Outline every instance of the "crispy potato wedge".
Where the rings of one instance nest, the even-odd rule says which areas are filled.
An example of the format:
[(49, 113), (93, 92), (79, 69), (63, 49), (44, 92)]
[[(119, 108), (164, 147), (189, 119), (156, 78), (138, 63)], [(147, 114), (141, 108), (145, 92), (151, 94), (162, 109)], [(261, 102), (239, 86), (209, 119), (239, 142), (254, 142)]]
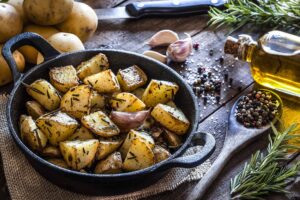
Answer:
[(163, 133), (163, 137), (168, 144), (169, 147), (172, 148), (176, 148), (182, 145), (182, 140), (180, 136), (170, 131), (166, 130)]
[(104, 160), (100, 161), (99, 162), (96, 166), (94, 172), (94, 173), (99, 174), (109, 174), (120, 173), (122, 170), (122, 160), (121, 155), (119, 152), (115, 152), (110, 155)]
[(59, 148), (54, 146), (48, 145), (43, 149), (43, 150), (41, 154), (46, 157), (53, 158), (59, 158), (61, 157), (61, 153)]
[(186, 133), (190, 125), (189, 121), (181, 110), (167, 105), (161, 104), (157, 104), (159, 105), (155, 106), (151, 113), (151, 116), (164, 127), (173, 132), (179, 135), (182, 135)]
[(123, 91), (128, 91), (126, 92), (132, 91), (144, 85), (147, 81), (147, 77), (143, 70), (138, 67), (137, 65), (134, 65), (125, 69), (120, 69), (118, 72), (117, 77), (121, 87)]
[(111, 106), (114, 110), (126, 112), (135, 112), (143, 110), (146, 108), (146, 105), (139, 99), (134, 95), (130, 93), (124, 92), (123, 92), (114, 96), (110, 102)]
[(137, 98), (142, 99), (143, 94), (145, 91), (145, 89), (143, 88), (140, 88), (133, 90), (131, 93), (137, 97)]
[(104, 108), (106, 103), (106, 99), (104, 95), (99, 94), (98, 92), (93, 90), (92, 92), (91, 99), (91, 112), (99, 111), (99, 110)]
[(66, 162), (62, 159), (54, 158), (49, 158), (51, 159), (47, 159), (47, 161), (53, 164), (66, 169), (69, 169), (69, 167)]
[(77, 65), (77, 76), (82, 80), (87, 77), (91, 75), (95, 74), (108, 69), (109, 67), (109, 63), (107, 58), (104, 54), (100, 53), (90, 59), (81, 63), (78, 67)]
[(47, 138), (43, 132), (37, 127), (35, 122), (34, 121), (31, 116), (21, 115), (20, 120), (20, 126), (21, 138), (25, 143), (29, 145), (32, 150), (37, 151), (42, 151), (45, 146), (46, 146), (47, 142)]
[(50, 111), (52, 111), (58, 108), (60, 104), (61, 98), (59, 94), (55, 88), (47, 81), (42, 79), (40, 79), (33, 82), (33, 83), (25, 87), (28, 94), (45, 108)]
[(99, 160), (106, 158), (108, 155), (116, 151), (121, 145), (123, 141), (124, 140), (121, 139), (117, 140), (99, 140), (99, 144), (96, 156), (96, 159)]
[(131, 144), (125, 159), (123, 163), (123, 169), (127, 171), (133, 171), (143, 169), (148, 167), (154, 164), (155, 163), (155, 159), (154, 154), (151, 147), (146, 143), (146, 141), (140, 138), (136, 138), (131, 141)]
[(44, 115), (38, 118), (36, 121), (37, 126), (45, 133), (51, 145), (56, 146), (60, 143), (58, 142), (64, 141), (72, 135), (79, 125), (78, 122), (67, 114), (60, 111), (56, 112), (55, 112)]
[(29, 115), (34, 119), (36, 119), (42, 115), (45, 114), (45, 109), (36, 101), (27, 101), (26, 104), (26, 108)]
[(132, 130), (127, 134), (127, 136), (124, 142), (119, 150), (122, 156), (122, 158), (125, 158), (131, 145), (133, 139), (138, 138), (143, 140), (150, 148), (154, 148), (155, 143), (153, 139), (150, 135), (145, 132)]
[(144, 93), (143, 92), (142, 101), (149, 107), (153, 107), (159, 103), (166, 103), (174, 98), (175, 95), (179, 89), (179, 86), (175, 83), (172, 82), (155, 80), (153, 78), (149, 84), (146, 89)]
[(106, 70), (87, 77), (82, 81), (86, 84), (89, 85), (94, 88), (94, 89), (100, 93), (111, 93), (120, 91), (120, 86), (118, 81), (116, 77), (112, 71), (110, 70)]
[(70, 135), (72, 136), (67, 139), (69, 140), (84, 140), (95, 139), (95, 137), (93, 133), (89, 130), (83, 126), (82, 126), (78, 128), (77, 128), (74, 133), (75, 134)]
[(114, 124), (106, 114), (101, 111), (97, 111), (97, 112), (92, 113), (83, 117), (82, 117), (81, 121), (83, 125), (97, 135), (104, 137), (111, 137), (119, 134), (120, 132), (119, 128)]
[(92, 89), (87, 85), (81, 85), (71, 88), (62, 98), (62, 99), (60, 107), (62, 111), (67, 113), (72, 116), (79, 119), (85, 115), (89, 114), (90, 113), (91, 101)]
[(65, 93), (71, 88), (75, 86), (79, 85), (79, 80), (76, 74), (76, 70), (75, 69), (72, 65), (67, 65), (69, 66), (58, 67), (52, 68), (49, 73), (50, 79), (51, 84), (58, 90), (63, 93)]
[(68, 141), (60, 142), (59, 146), (64, 159), (66, 161), (67, 165), (73, 169), (78, 170), (82, 169), (88, 166), (94, 159), (99, 143), (99, 141), (95, 139), (91, 139), (91, 140), (82, 141), (76, 140), (78, 141)]
[(158, 145), (155, 145), (155, 146), (153, 150), (154, 155), (155, 159), (155, 163), (158, 163), (169, 158), (171, 155), (169, 151)]

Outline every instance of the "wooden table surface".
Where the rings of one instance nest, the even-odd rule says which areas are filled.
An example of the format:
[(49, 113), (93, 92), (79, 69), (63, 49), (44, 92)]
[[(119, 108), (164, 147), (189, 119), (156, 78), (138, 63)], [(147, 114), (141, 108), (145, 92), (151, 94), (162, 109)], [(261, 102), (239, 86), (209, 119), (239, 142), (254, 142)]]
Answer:
[[(201, 121), (199, 127), (201, 131), (212, 133), (217, 141), (216, 149), (211, 158), (212, 163), (222, 149), (227, 123), (228, 113), (235, 99), (242, 93), (246, 93), (256, 87), (251, 76), (249, 68), (247, 64), (237, 61), (229, 56), (225, 56), (225, 63), (220, 67), (218, 60), (223, 54), (223, 46), (229, 29), (215, 30), (207, 26), (208, 16), (204, 15), (198, 16), (171, 18), (152, 18), (129, 21), (123, 20), (100, 21), (97, 32), (89, 41), (85, 43), (86, 48), (110, 48), (127, 50), (142, 53), (150, 48), (146, 45), (146, 41), (156, 32), (163, 29), (170, 29), (178, 33), (182, 38), (186, 32), (191, 35), (194, 43), (200, 43), (200, 50), (194, 50), (193, 54), (185, 64), (169, 64), (176, 70), (190, 83), (198, 68), (203, 67), (210, 69), (223, 80), (224, 74), (228, 73), (229, 77), (233, 79), (232, 86), (229, 86), (228, 82), (224, 81), (221, 92), (221, 100), (219, 104), (211, 102), (204, 106), (202, 98), (198, 98), (201, 112)], [(265, 148), (267, 143), (266, 137), (262, 137), (234, 156), (230, 163), (226, 167), (203, 199), (208, 200), (223, 200), (230, 199), (229, 192), (229, 182), (232, 177), (238, 173), (254, 151)], [(176, 190), (156, 195), (147, 199), (185, 199), (193, 188), (197, 182), (180, 185)], [(132, 1), (130, 0), (86, 0), (85, 2), (96, 8), (101, 8), (123, 6)], [(300, 106), (288, 100), (284, 100), (285, 110), (284, 119), (288, 120), (289, 110), (300, 110)], [(9, 199), (9, 195), (6, 187), (4, 178), (0, 178), (0, 199)], [(232, 34), (236, 36), (241, 33), (249, 33), (256, 37), (260, 32), (254, 30), (253, 27), (246, 27)], [(155, 50), (165, 53), (165, 49), (160, 48)], [(1, 172), (0, 177), (4, 177), (0, 161)], [(214, 52), (213, 56), (208, 55), (210, 50)], [(278, 199), (287, 199), (287, 197), (279, 196)], [(293, 186), (299, 189), (299, 184)], [(273, 195), (270, 199), (276, 199)]]

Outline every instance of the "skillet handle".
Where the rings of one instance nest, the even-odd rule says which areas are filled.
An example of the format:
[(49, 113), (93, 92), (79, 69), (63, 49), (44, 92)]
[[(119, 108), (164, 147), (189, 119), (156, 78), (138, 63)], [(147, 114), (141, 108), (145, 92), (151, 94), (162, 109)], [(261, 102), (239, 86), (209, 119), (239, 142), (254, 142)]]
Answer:
[(197, 132), (192, 139), (190, 146), (192, 147), (195, 146), (199, 145), (200, 141), (205, 143), (202, 149), (198, 152), (192, 155), (175, 158), (166, 163), (163, 167), (166, 168), (172, 168), (176, 167), (189, 168), (195, 167), (201, 164), (210, 157), (210, 156), (213, 152), (214, 151), (216, 142), (214, 137), (210, 134), (209, 133)]
[(53, 47), (43, 38), (39, 35), (34, 33), (29, 32), (25, 32), (12, 38), (5, 43), (2, 50), (2, 54), (4, 58), (8, 64), (12, 72), (13, 78), (14, 83), (16, 84), (19, 79), (21, 78), (22, 74), (18, 71), (12, 52), (13, 52), (17, 49), (25, 45), (29, 45), (34, 47), (39, 51), (41, 52), (45, 59), (45, 61), (57, 56), (61, 53), (58, 51)]

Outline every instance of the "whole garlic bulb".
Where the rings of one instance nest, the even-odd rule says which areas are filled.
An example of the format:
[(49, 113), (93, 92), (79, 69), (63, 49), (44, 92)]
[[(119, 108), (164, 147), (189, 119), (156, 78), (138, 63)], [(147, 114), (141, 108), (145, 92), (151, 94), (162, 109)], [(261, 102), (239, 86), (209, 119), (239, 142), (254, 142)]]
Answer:
[(179, 40), (178, 34), (173, 31), (169, 30), (161, 30), (151, 37), (149, 41), (148, 40), (148, 45), (152, 47), (163, 46), (167, 46), (172, 43), (178, 40)]
[(182, 62), (186, 61), (187, 57), (191, 54), (192, 50), (192, 40), (190, 35), (186, 33), (185, 33), (187, 36), (187, 38), (180, 40), (177, 41), (169, 45), (168, 49), (167, 50), (167, 57), (171, 60), (175, 62)]

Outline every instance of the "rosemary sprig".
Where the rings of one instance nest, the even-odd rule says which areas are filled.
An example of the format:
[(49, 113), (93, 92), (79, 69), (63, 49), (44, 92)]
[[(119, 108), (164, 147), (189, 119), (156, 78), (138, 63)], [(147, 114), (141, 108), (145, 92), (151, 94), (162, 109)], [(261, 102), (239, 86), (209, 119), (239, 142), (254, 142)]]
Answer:
[(257, 25), (262, 26), (266, 25), (271, 28), (300, 33), (300, 0), (235, 0), (229, 0), (229, 2), (225, 4), (226, 10), (221, 10), (217, 8), (210, 8), (209, 14), (211, 18), (209, 22), (210, 25), (215, 25), (218, 27), (225, 25), (229, 25), (236, 30), (246, 24), (253, 24)]
[(297, 175), (298, 172), (300, 172), (300, 161), (290, 168), (284, 167), (282, 165), (282, 161), (286, 160), (289, 150), (294, 149), (300, 149), (300, 147), (292, 145), (288, 145), (286, 141), (293, 139), (300, 139), (300, 134), (294, 134), (297, 130), (297, 124), (294, 124), (282, 132), (279, 132), (272, 124), (272, 129), (275, 135), (273, 140), (269, 134), (269, 143), (266, 155), (258, 151), (252, 156), (249, 162), (245, 164), (243, 171), (231, 180), (231, 199), (265, 199), (260, 196), (266, 195), (272, 192), (281, 193), (286, 193), (285, 186), (287, 186), (289, 179)]

